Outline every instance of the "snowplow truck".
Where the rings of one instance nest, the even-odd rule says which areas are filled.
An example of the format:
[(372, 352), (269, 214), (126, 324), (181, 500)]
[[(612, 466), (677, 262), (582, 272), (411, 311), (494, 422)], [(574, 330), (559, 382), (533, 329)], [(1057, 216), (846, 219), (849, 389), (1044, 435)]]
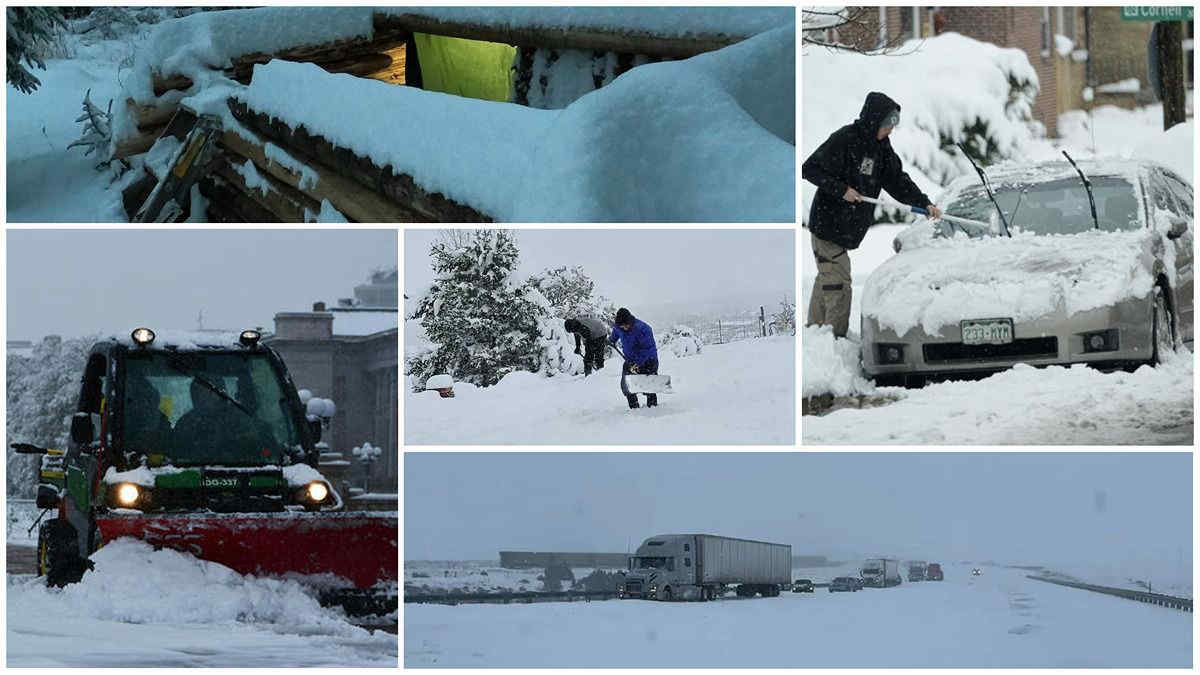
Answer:
[(321, 422), (307, 416), (287, 369), (276, 352), (261, 342), (257, 331), (156, 341), (154, 331), (140, 327), (126, 340), (111, 338), (97, 343), (89, 350), (66, 452), (16, 442), (16, 451), (44, 455), (35, 499), (44, 520), (38, 528), (37, 569), (51, 587), (78, 582), (94, 566), (88, 557), (105, 544), (123, 537), (140, 539), (158, 548), (176, 549), (247, 575), (291, 578), (311, 587), (324, 605), (342, 605), (350, 614), (380, 614), (396, 611), (398, 522), (396, 514), (346, 511), (340, 495), (317, 469)]

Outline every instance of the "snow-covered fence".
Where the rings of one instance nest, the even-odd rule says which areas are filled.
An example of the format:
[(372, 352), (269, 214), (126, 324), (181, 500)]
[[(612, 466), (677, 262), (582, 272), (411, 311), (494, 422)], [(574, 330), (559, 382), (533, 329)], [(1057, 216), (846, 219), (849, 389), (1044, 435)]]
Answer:
[(793, 328), (779, 325), (773, 316), (767, 316), (764, 306), (739, 315), (691, 324), (696, 327), (696, 335), (706, 344), (719, 344), (779, 334), (790, 334)]
[(1180, 610), (1193, 613), (1193, 599), (1121, 588), (1096, 585), (1050, 578), (1034, 575), (1026, 575), (1031, 579), (1090, 591)]

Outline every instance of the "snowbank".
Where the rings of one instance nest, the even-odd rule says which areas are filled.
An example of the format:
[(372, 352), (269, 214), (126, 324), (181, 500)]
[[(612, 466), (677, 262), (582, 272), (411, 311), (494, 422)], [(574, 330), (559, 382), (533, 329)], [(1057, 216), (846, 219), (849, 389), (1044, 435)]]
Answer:
[(574, 376), (548, 378), (531, 372), (512, 372), (492, 387), (480, 388), (464, 382), (455, 383), (455, 398), (440, 398), (436, 392), (413, 392), (406, 387), (404, 410), (404, 444), (722, 444), (791, 444), (795, 436), (794, 337), (779, 336), (718, 345), (706, 345), (702, 354), (682, 359), (660, 349), (660, 373), (671, 375), (677, 394), (659, 395), (659, 407), (629, 410), (619, 389), (620, 359), (607, 359), (604, 368), (588, 377)]
[[(794, 70), (794, 26), (787, 25), (719, 51), (682, 61), (651, 64), (632, 69), (604, 88), (588, 94), (562, 111), (546, 111), (400, 87), (346, 75), (331, 75), (314, 65), (276, 61), (255, 67), (251, 86), (230, 92), (254, 110), (307, 129), (376, 163), (410, 175), (423, 189), (469, 205), (497, 219), (525, 221), (791, 221), (794, 217), (795, 154), (794, 149)], [(405, 109), (404, 124), (379, 125), (377, 110)], [(324, 92), (318, 99), (308, 95), (316, 88)]]
[(876, 393), (875, 385), (863, 377), (861, 363), (861, 345), (857, 340), (834, 337), (830, 326), (805, 326), (803, 330), (803, 355), (802, 359), (803, 397), (830, 394), (837, 396), (867, 395)]
[[(999, 47), (954, 33), (947, 33), (923, 40), (906, 42), (894, 55), (867, 55), (808, 48), (804, 53), (805, 73), (802, 98), (809, 103), (803, 116), (803, 159), (810, 155), (830, 134), (856, 118), (869, 91), (885, 91), (902, 107), (901, 122), (889, 138), (911, 178), (932, 198), (955, 177), (973, 171), (956, 149), (952, 154), (945, 149), (947, 141), (981, 145), (987, 140), (999, 157), (1025, 157), (1050, 151), (1035, 142), (1043, 134), (1038, 124), (1031, 122), (1033, 97), (1038, 87), (1038, 76), (1022, 50)], [(804, 202), (811, 204), (816, 187), (804, 181)], [(1028, 83), (1025, 89), (1013, 89), (1013, 81)]]
[[(850, 335), (858, 335), (860, 327), (860, 312), (864, 287), (871, 273), (887, 260), (894, 256), (893, 241), (897, 235), (906, 230), (907, 226), (882, 224), (871, 227), (859, 248), (849, 252), (852, 269), (852, 293), (849, 331)], [(811, 244), (811, 234), (806, 230), (802, 230), (800, 239), (801, 281), (801, 292), (799, 312), (800, 317), (807, 317), (808, 308), (811, 298), (811, 291), (816, 278), (817, 270)]]
[(1145, 365), (1134, 372), (1102, 373), (1084, 366), (1037, 368), (1021, 364), (981, 381), (943, 382), (908, 391), (902, 400), (872, 410), (840, 410), (822, 417), (804, 417), (803, 438), (806, 444), (880, 444), (965, 444), (1144, 445), (1191, 444), (1193, 417), (1193, 358), (1186, 352), (1157, 369)]
[(1108, 306), (1128, 298), (1141, 298), (1151, 292), (1155, 280), (1144, 263), (1161, 234), (1146, 230), (1127, 232), (1092, 231), (1070, 235), (1039, 235), (1017, 232), (1010, 238), (1004, 237), (935, 239), (916, 249), (908, 247), (875, 270), (865, 287), (862, 312), (900, 335), (919, 325), (927, 335), (937, 336), (944, 325), (957, 325), (967, 307), (973, 317), (1009, 316), (1016, 322), (1032, 320), (1061, 310), (1068, 316), (1083, 311)]

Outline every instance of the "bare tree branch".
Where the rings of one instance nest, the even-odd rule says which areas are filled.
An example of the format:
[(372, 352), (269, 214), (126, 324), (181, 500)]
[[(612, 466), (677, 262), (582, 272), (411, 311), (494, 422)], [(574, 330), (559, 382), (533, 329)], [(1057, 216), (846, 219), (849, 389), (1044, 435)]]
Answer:
[(885, 42), (880, 41), (879, 7), (845, 7), (841, 8), (802, 8), (802, 45), (815, 46), (831, 50), (874, 55), (893, 54), (906, 41), (903, 35), (891, 37)]

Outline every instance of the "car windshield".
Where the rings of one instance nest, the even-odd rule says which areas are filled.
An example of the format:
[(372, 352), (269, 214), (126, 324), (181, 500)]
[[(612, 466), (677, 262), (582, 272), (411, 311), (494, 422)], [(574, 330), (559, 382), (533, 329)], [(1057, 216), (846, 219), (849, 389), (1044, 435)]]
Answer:
[(879, 574), (880, 570), (876, 568), (866, 568), (862, 570), (862, 574), (866, 575), (875, 574)]
[(160, 455), (163, 463), (186, 465), (213, 463), (249, 465), (277, 464), (301, 442), (297, 415), (288, 404), (281, 375), (274, 367), (265, 353), (138, 353), (127, 357), (122, 428), (125, 449), (149, 456)]
[[(1095, 229), (1087, 193), (1078, 176), (1036, 183), (1012, 183), (993, 185), (996, 200), (1013, 230), (1043, 235), (1054, 234), (1074, 234)], [(1108, 231), (1135, 230), (1141, 227), (1135, 188), (1127, 179), (1116, 176), (1090, 176), (1100, 230)], [(962, 231), (975, 238), (1003, 235), (1003, 227), (995, 216), (995, 208), (983, 188), (978, 186), (959, 193), (945, 209), (945, 214), (990, 223), (987, 229), (943, 220), (937, 223), (939, 236), (952, 236), (954, 232)]]
[(667, 566), (667, 562), (668, 558), (664, 557), (639, 557), (635, 559), (635, 567), (640, 568), (652, 568), (665, 569)]

